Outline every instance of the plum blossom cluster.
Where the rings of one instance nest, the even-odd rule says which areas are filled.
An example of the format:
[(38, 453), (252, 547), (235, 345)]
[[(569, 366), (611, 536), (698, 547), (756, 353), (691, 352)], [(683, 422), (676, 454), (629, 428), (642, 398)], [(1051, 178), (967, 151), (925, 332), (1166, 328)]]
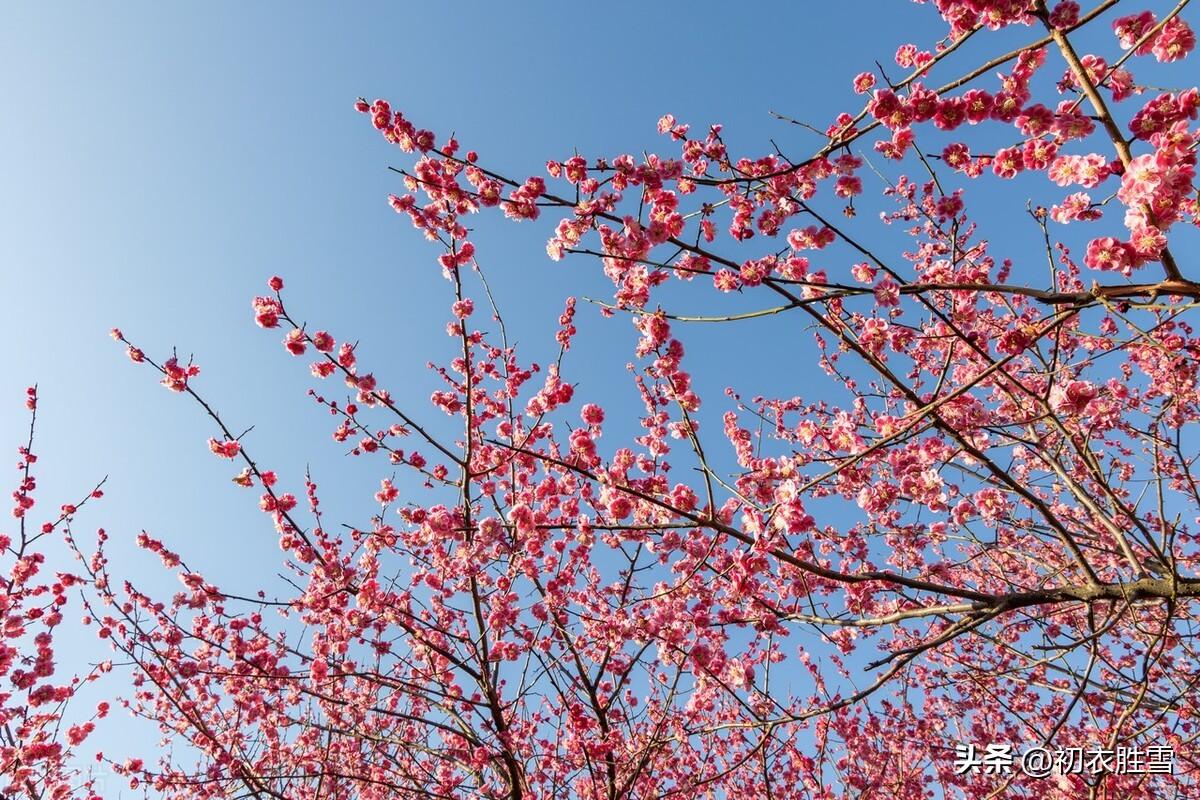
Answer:
[(1196, 48), (1196, 36), (1185, 20), (1173, 15), (1160, 25), (1153, 11), (1147, 10), (1138, 13), (1120, 17), (1111, 24), (1123, 48), (1132, 49), (1141, 57), (1152, 53), (1159, 62), (1173, 62), (1183, 58)]
[(31, 416), (29, 440), (18, 450), (16, 468), (21, 475), (11, 516), (17, 527), (13, 532), (0, 531), (0, 687), (0, 793), (12, 797), (83, 798), (98, 800), (94, 778), (80, 760), (80, 748), (97, 728), (97, 721), (108, 714), (109, 704), (102, 701), (91, 714), (83, 713), (75, 697), (81, 688), (111, 669), (106, 662), (81, 675), (64, 675), (56, 658), (55, 640), (74, 604), (69, 596), (80, 580), (70, 572), (53, 572), (46, 555), (55, 536), (70, 538), (70, 526), (77, 512), (90, 500), (104, 496), (100, 485), (82, 499), (45, 513), (44, 522), (36, 523), (34, 466), (38, 460), (32, 446), (38, 399), (36, 387), (26, 391), (26, 406)]

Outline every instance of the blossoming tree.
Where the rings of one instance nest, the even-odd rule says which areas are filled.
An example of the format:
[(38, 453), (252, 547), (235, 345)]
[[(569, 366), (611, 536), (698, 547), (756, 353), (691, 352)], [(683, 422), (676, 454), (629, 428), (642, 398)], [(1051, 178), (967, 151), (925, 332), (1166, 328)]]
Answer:
[(0, 675), (5, 685), (0, 694), (0, 791), (5, 796), (57, 800), (89, 794), (94, 782), (74, 757), (76, 749), (86, 741), (95, 728), (95, 721), (108, 713), (109, 703), (101, 702), (90, 716), (82, 716), (72, 724), (66, 719), (81, 684), (93, 681), (112, 667), (107, 663), (97, 666), (82, 676), (56, 677), (54, 638), (70, 602), (68, 594), (79, 579), (72, 573), (58, 573), (51, 579), (44, 576), (46, 557), (44, 546), (48, 536), (61, 535), (70, 540), (70, 523), (88, 500), (103, 497), (102, 483), (77, 502), (65, 504), (36, 528), (31, 519), (35, 502), (37, 456), (34, 447), (38, 396), (36, 387), (30, 387), (25, 402), (30, 415), (28, 438), (17, 454), (20, 479), (13, 493), (12, 517), (16, 520), (16, 535), (0, 533), (4, 570), (0, 578)]
[[(336, 419), (335, 440), (417, 478), (415, 494), (384, 478), (368, 525), (346, 528), (323, 517), (316, 484), (267, 469), (205, 400), (200, 368), (173, 357), (159, 362), (114, 330), (130, 355), (212, 417), (211, 452), (236, 464), (234, 481), (256, 489), (277, 533), (293, 597), (236, 596), (183, 565), (184, 555), (146, 533), (138, 540), (184, 582), (173, 599), (145, 594), (97, 549), (75, 546), (86, 612), (135, 676), (129, 708), (187, 746), (156, 763), (104, 754), (133, 785), (168, 798), (486, 798), (1187, 797), (1196, 792), (1200, 492), (1194, 470), (1199, 342), (1187, 316), (1200, 297), (1200, 269), (1173, 243), (1197, 222), (1197, 87), (1152, 88), (1147, 81), (1195, 81), (1180, 64), (1196, 45), (1185, 7), (1118, 9), (1118, 0), (1083, 9), (1073, 0), (936, 0), (942, 38), (896, 50), (897, 76), (881, 66), (852, 78), (861, 105), (811, 129), (820, 141), (809, 153), (731, 154), (717, 124), (700, 130), (664, 115), (661, 153), (576, 155), (546, 162), (543, 175), (511, 178), (380, 100), (356, 105), (402, 156), (393, 207), (439, 247), (457, 356), (436, 371), (445, 384), (424, 410), (401, 401), (355, 352), (353, 333), (310, 329), (284, 301), (280, 277), (252, 304), (259, 327), (282, 331), (287, 352), (310, 359), (314, 400)], [(472, 241), (471, 214), (498, 212), (515, 221), (555, 216), (548, 256), (600, 267), (616, 289), (601, 313), (635, 324), (639, 434), (623, 442), (602, 435), (621, 410), (589, 402), (586, 371), (570, 360), (577, 301), (566, 298), (555, 334), (559, 358), (541, 366), (521, 360), (485, 281), (513, 279)], [(781, 374), (703, 401), (692, 386), (705, 354), (684, 348), (689, 325), (725, 325), (728, 337), (747, 336), (761, 317), (794, 319), (796, 337), (780, 348)], [(1021, 174), (1040, 251), (1007, 252), (970, 200)], [(965, 745), (1093, 749), (1087, 767), (1031, 770), (955, 758)], [(678, 280), (708, 288), (727, 311), (704, 317), (683, 306)], [(52, 739), (34, 731), (0, 755), (27, 766)], [(986, 50), (1001, 28), (1023, 45), (965, 63), (963, 51)], [(805, 397), (814, 369), (839, 386), (840, 401)], [(1130, 762), (1153, 747), (1173, 753), (1169, 770)], [(9, 791), (47, 797), (29, 765)], [(457, 436), (435, 436), (431, 414), (457, 419)], [(28, 565), (24, 537), (5, 551)], [(4, 700), (33, 705), (38, 690)]]

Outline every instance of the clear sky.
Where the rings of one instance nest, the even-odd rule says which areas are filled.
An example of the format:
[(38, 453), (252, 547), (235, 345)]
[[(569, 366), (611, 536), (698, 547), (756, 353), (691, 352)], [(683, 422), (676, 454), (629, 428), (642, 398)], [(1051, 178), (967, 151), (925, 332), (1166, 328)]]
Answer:
[[(203, 445), (212, 428), (198, 411), (128, 362), (106, 333), (116, 325), (153, 356), (193, 353), (204, 371), (197, 385), (235, 427), (258, 426), (246, 442), (257, 459), (293, 477), (310, 461), (318, 481), (354, 500), (370, 499), (384, 464), (352, 465), (328, 437), (331, 422), (304, 398), (308, 371), (283, 353), (277, 333), (254, 328), (248, 301), (274, 272), (287, 278), (289, 305), (313, 323), (364, 343), (360, 354), (385, 379), (403, 376), (422, 407), (434, 382), (423, 365), (452, 351), (442, 331), (450, 298), (431, 249), (384, 201), (400, 182), (386, 167), (406, 162), (350, 107), (357, 96), (386, 97), (424, 127), (450, 132), (501, 169), (525, 176), (574, 151), (612, 155), (664, 145), (654, 123), (666, 111), (700, 126), (721, 121), (735, 145), (758, 150), (771, 135), (807, 148), (812, 139), (769, 117), (770, 110), (823, 120), (854, 99), (847, 85), (865, 59), (889, 56), (896, 36), (884, 26), (850, 36), (846, 12), (879, 15), (879, 2), (844, 3), (831, 12), (786, 3), (751, 20), (720, 5), (611, 3), (601, 15), (581, 4), (373, 4), (301, 14), (265, 3), (190, 8), (181, 4), (13, 6), (0, 35), (0, 92), (6, 111), (0, 130), (0, 333), (9, 345), (0, 384), (0, 430), (15, 445), (23, 427), (22, 388), (36, 381), (42, 389), (42, 503), (58, 503), (108, 473), (109, 495), (88, 517), (121, 541), (143, 528), (178, 545), (195, 567), (231, 576), (278, 553), (268, 524)], [(548, 335), (567, 293), (607, 297), (612, 290), (591, 263), (546, 260), (543, 230), (492, 222), (480, 250), (517, 338), (544, 360), (553, 344)], [(587, 307), (580, 312), (580, 348), (597, 329), (613, 340), (605, 360), (622, 391), (633, 392), (623, 372), (634, 333), (623, 321), (603, 322)], [(934, 18), (931, 9), (897, 6), (895, 15), (920, 33)], [(766, 45), (765, 25), (789, 33), (783, 43)], [(592, 397), (604, 401), (604, 381), (594, 381)], [(729, 376), (711, 375), (718, 392)]]
[[(723, 122), (735, 152), (766, 152), (771, 137), (792, 153), (812, 150), (812, 135), (770, 118), (770, 109), (825, 125), (836, 111), (856, 106), (849, 79), (908, 40), (926, 44), (942, 27), (931, 7), (877, 0), (772, 4), (680, 3), (375, 3), (297, 6), (268, 3), (9, 4), (0, 37), (0, 338), (6, 345), (0, 377), (0, 434), (5, 448), (18, 444), (23, 428), (22, 389), (35, 381), (42, 387), (39, 499), (56, 507), (109, 474), (108, 496), (80, 519), (79, 531), (107, 527), (118, 556), (141, 528), (167, 540), (188, 562), (234, 591), (268, 582), (279, 553), (269, 522), (255, 507), (255, 494), (231, 485), (229, 464), (211, 457), (204, 443), (213, 430), (197, 407), (157, 386), (150, 371), (133, 367), (106, 333), (116, 325), (153, 356), (194, 353), (203, 371), (196, 385), (238, 431), (255, 424), (246, 446), (299, 493), (303, 467), (310, 463), (331, 515), (350, 524), (365, 522), (386, 463), (351, 461), (329, 437), (330, 419), (304, 398), (308, 370), (284, 354), (277, 333), (254, 328), (248, 301), (274, 272), (286, 277), (288, 305), (313, 324), (363, 343), (359, 356), (408, 404), (429, 419), (427, 360), (444, 358), (454, 345), (441, 333), (451, 299), (430, 248), (384, 201), (400, 182), (386, 167), (404, 162), (350, 106), (358, 95), (387, 98), (421, 126), (450, 132), (494, 167), (522, 177), (573, 151), (605, 156), (667, 146), (653, 128), (665, 111), (696, 126)], [(612, 290), (591, 262), (552, 263), (543, 255), (544, 229), (481, 221), (480, 251), (516, 337), (543, 360), (551, 353), (549, 333), (568, 293), (607, 298)], [(619, 403), (634, 396), (624, 370), (634, 336), (626, 322), (604, 320), (582, 307), (579, 358), (567, 373), (589, 400)], [(687, 334), (721, 359), (720, 370), (692, 365), (717, 414), (721, 389), (746, 374), (779, 368), (778, 354), (739, 350), (720, 330)], [(145, 585), (169, 587), (156, 564), (141, 558), (127, 563)], [(766, 323), (771, 336), (798, 335)], [(79, 652), (103, 652), (82, 641)]]

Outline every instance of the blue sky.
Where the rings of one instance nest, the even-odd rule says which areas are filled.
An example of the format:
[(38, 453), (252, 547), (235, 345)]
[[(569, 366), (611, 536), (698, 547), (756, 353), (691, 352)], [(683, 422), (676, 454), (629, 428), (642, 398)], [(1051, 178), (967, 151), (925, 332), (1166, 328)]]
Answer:
[[(708, 2), (662, 3), (383, 4), (296, 9), (276, 4), (24, 4), (9, 6), (0, 39), (0, 187), (0, 339), (9, 344), (0, 376), (0, 430), (6, 448), (17, 444), (23, 428), (22, 389), (35, 381), (42, 389), (40, 502), (57, 506), (109, 475), (108, 496), (84, 515), (78, 528), (107, 527), (119, 555), (141, 528), (166, 541), (193, 565), (234, 590), (258, 586), (278, 554), (274, 535), (250, 493), (229, 483), (229, 465), (210, 456), (204, 442), (214, 432), (197, 407), (158, 387), (150, 371), (132, 367), (106, 333), (116, 325), (153, 356), (192, 352), (204, 371), (196, 385), (237, 431), (255, 424), (246, 446), (297, 491), (304, 465), (310, 463), (331, 515), (352, 524), (366, 521), (385, 463), (348, 460), (328, 435), (333, 425), (305, 396), (308, 371), (280, 348), (278, 333), (254, 329), (248, 301), (274, 272), (286, 277), (288, 305), (313, 324), (363, 342), (359, 357), (423, 416), (434, 381), (423, 366), (452, 352), (442, 331), (451, 297), (429, 247), (383, 201), (400, 183), (386, 167), (406, 162), (350, 107), (357, 96), (387, 98), (421, 126), (451, 132), (493, 167), (521, 177), (539, 171), (547, 158), (668, 148), (653, 127), (666, 111), (695, 126), (721, 121), (735, 152), (765, 152), (772, 137), (791, 153), (811, 150), (812, 136), (769, 117), (770, 109), (825, 125), (837, 110), (856, 106), (849, 79), (908, 40), (926, 44), (942, 24), (928, 5), (852, 1), (742, 6)], [(607, 298), (612, 290), (592, 263), (546, 260), (543, 228), (480, 220), (479, 247), (514, 335), (537, 360), (550, 357), (552, 327), (567, 293)], [(634, 335), (628, 324), (580, 307), (580, 351), (566, 372), (588, 400), (618, 404), (635, 398), (624, 369)], [(712, 329), (689, 331), (685, 340), (712, 359), (692, 366), (718, 414), (721, 388), (777, 366), (778, 352)], [(174, 587), (140, 556), (128, 564), (148, 586)], [(792, 328), (764, 322), (761, 341), (806, 342)]]
[[(267, 4), (207, 8), (165, 4), (15, 6), (0, 37), (6, 121), (0, 128), (0, 296), (5, 297), (0, 333), (11, 346), (0, 383), (0, 427), (14, 444), (23, 425), (22, 388), (37, 381), (42, 389), (42, 503), (59, 503), (108, 473), (108, 497), (88, 517), (121, 542), (143, 528), (177, 545), (197, 568), (232, 577), (278, 551), (250, 496), (228, 482), (228, 468), (203, 447), (212, 430), (197, 408), (156, 386), (151, 373), (132, 367), (106, 333), (116, 325), (153, 356), (193, 353), (204, 371), (197, 385), (234, 427), (258, 426), (247, 442), (256, 458), (295, 479), (309, 462), (330, 503), (368, 500), (385, 465), (350, 463), (327, 435), (332, 426), (304, 396), (308, 371), (283, 353), (277, 333), (254, 328), (248, 301), (274, 272), (287, 278), (289, 305), (315, 324), (363, 342), (361, 356), (385, 379), (403, 376), (421, 407), (435, 383), (423, 365), (452, 351), (442, 331), (451, 297), (430, 249), (384, 201), (400, 184), (388, 166), (405, 162), (350, 106), (357, 95), (388, 98), (420, 124), (458, 137), (497, 167), (522, 176), (540, 170), (547, 157), (639, 151), (664, 145), (653, 126), (668, 111), (697, 125), (723, 121), (735, 146), (759, 148), (770, 135), (810, 145), (795, 129), (770, 119), (768, 109), (823, 119), (854, 98), (847, 85), (868, 52), (885, 59), (895, 46), (886, 25), (850, 39), (846, 11), (879, 13), (878, 3), (857, 2), (828, 11), (782, 7), (762, 12), (772, 29), (793, 31), (787, 46), (767, 47), (761, 22), (713, 5), (610, 4), (602, 15), (568, 4), (413, 6), (373, 4), (296, 15)], [(569, 293), (608, 297), (609, 284), (585, 262), (552, 263), (543, 255), (544, 231), (481, 219), (481, 249), (516, 339), (543, 362), (551, 355), (550, 327)], [(588, 360), (590, 370), (607, 364), (610, 380), (583, 381), (593, 399), (633, 389), (624, 376), (633, 330), (582, 308), (580, 348), (589, 330), (605, 332), (609, 358)], [(934, 18), (931, 9), (896, 7), (919, 33)], [(724, 32), (718, 46), (705, 42), (703, 31), (717, 21)], [(716, 374), (709, 382), (719, 391), (730, 379)]]

